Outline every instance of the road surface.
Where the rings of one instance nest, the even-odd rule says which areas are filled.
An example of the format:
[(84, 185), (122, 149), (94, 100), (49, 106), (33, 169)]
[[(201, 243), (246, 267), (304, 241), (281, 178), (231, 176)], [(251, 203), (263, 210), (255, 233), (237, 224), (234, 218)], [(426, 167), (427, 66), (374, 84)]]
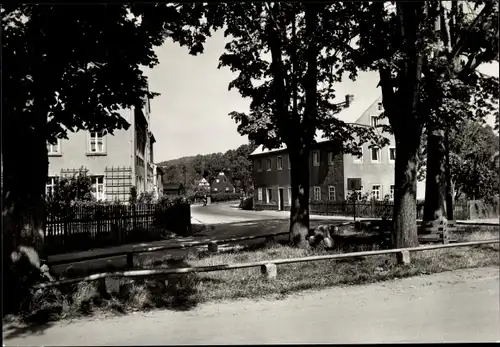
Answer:
[(491, 342), (500, 341), (499, 268), (482, 268), (480, 269), (462, 270), (362, 286), (337, 287), (315, 292), (307, 292), (290, 296), (283, 300), (246, 300), (205, 304), (187, 312), (157, 311), (128, 315), (105, 319), (89, 319), (43, 327), (34, 332), (9, 330), (9, 326), (4, 326), (3, 336), (5, 345), (131, 345), (204, 344), (332, 343), (463, 342)]
[[(288, 221), (290, 218), (290, 211), (285, 211), (263, 210), (262, 211), (246, 210), (242, 210), (238, 208), (239, 202), (224, 202), (220, 203), (216, 203), (205, 206), (201, 205), (192, 205), (191, 208), (192, 221), (194, 224), (199, 223), (208, 224), (231, 223), (249, 221), (268, 220), (270, 219)], [(354, 218), (347, 216), (327, 216), (311, 215), (310, 220), (327, 220), (352, 221)]]

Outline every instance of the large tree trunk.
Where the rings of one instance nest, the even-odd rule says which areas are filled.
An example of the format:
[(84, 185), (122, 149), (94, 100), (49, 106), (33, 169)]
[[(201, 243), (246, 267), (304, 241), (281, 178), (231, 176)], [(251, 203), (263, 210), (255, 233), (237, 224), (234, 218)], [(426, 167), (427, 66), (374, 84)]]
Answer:
[(309, 149), (296, 149), (294, 150), (290, 150), (291, 172), (291, 181), (292, 201), (290, 221), (290, 241), (292, 246), (302, 248), (308, 248), (309, 245), (306, 239), (309, 232), (309, 153)]
[[(317, 58), (319, 53), (316, 41), (318, 4), (313, 4), (307, 3), (305, 6), (305, 17), (307, 44), (306, 52), (307, 70), (304, 82), (305, 95), (306, 101), (303, 120), (300, 127), (304, 131), (300, 134), (302, 138), (301, 141), (294, 139), (290, 142), (289, 150), (292, 165), (291, 174), (292, 196), (292, 203), (290, 233), (291, 244), (296, 247), (303, 248), (309, 247), (306, 237), (309, 232), (309, 144), (313, 142), (316, 129), (317, 111)], [(296, 84), (294, 79), (294, 116), (296, 116)], [(294, 131), (299, 130), (295, 127)]]
[(445, 135), (443, 130), (435, 129), (429, 127), (427, 147), (427, 162), (426, 185), (424, 212), (423, 222), (436, 221), (446, 217), (446, 195), (447, 191), (446, 182), (446, 158)]
[(7, 311), (17, 311), (20, 301), (25, 298), (31, 285), (40, 279), (40, 257), (44, 242), (45, 206), (44, 199), (48, 168), (48, 155), (44, 131), (20, 126), (18, 120), (22, 118), (6, 117), (4, 123), (4, 143), (12, 144), (18, 142), (19, 138), (30, 139), (21, 146), (4, 145), (2, 149), (3, 171), (3, 189), (2, 193), (3, 203), (2, 217), (3, 255), (2, 283), (4, 284), (4, 296), (9, 297)]
[(396, 141), (395, 181), (394, 214), (394, 246), (397, 248), (418, 246), (418, 237), (416, 221), (417, 213), (417, 203), (416, 199), (417, 179), (418, 155), (421, 131), (417, 129), (411, 129), (407, 133), (399, 134), (395, 133)]

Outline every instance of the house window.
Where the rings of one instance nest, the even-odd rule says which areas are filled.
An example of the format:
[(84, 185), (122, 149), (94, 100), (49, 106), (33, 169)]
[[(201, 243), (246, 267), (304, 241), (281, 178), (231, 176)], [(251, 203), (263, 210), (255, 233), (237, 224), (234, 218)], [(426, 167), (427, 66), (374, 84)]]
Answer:
[(378, 116), (371, 116), (371, 126), (373, 127), (377, 127), (378, 123)]
[(104, 132), (89, 132), (89, 152), (92, 153), (103, 153), (105, 152), (104, 139)]
[(313, 165), (315, 166), (319, 166), (320, 164), (320, 155), (319, 151), (313, 151)]
[(374, 147), (372, 148), (371, 149), (371, 161), (374, 162), (380, 162), (380, 148)]
[(378, 105), (378, 109), (379, 111), (383, 110), (383, 106), (381, 102), (379, 102)]
[(363, 147), (359, 147), (358, 150), (361, 154), (362, 155), (358, 157), (357, 155), (353, 155), (353, 162), (356, 163), (362, 163), (363, 161)]
[(56, 144), (52, 144), (48, 143), (47, 146), (48, 153), (49, 155), (54, 154), (60, 154), (61, 152), (61, 142), (58, 138)]
[(291, 187), (288, 187), (288, 201), (291, 206), (292, 203), (292, 192)]
[(379, 185), (373, 185), (372, 188), (372, 195), (375, 200), (380, 200), (381, 194), (381, 186)]
[(267, 171), (271, 171), (271, 159), (269, 159), (271, 158), (267, 159), (267, 168), (266, 166), (267, 170)]
[(389, 161), (390, 163), (394, 163), (395, 162), (396, 152), (396, 148), (394, 147), (389, 147)]
[(263, 199), (263, 190), (262, 188), (258, 188), (258, 201), (262, 201)]
[(54, 190), (58, 180), (58, 177), (56, 176), (49, 176), (47, 180), (46, 187), (46, 195), (50, 196), (54, 194)]
[(395, 199), (394, 198), (395, 187), (394, 185), (390, 185), (390, 193), (389, 195), (391, 200)]
[(314, 189), (314, 200), (316, 201), (320, 201), (321, 199), (321, 190), (319, 186), (315, 186)]
[(332, 201), (335, 200), (335, 186), (329, 186), (328, 189), (328, 200)]
[(277, 159), (277, 170), (282, 170), (283, 168), (283, 160), (281, 156), (278, 156)]
[(91, 176), (92, 182), (92, 195), (98, 200), (104, 200), (105, 198), (105, 193), (104, 176), (93, 176), (92, 178)]
[(272, 189), (268, 188), (266, 192), (266, 202), (269, 203), (272, 201)]
[(333, 165), (334, 161), (334, 153), (332, 152), (328, 152), (328, 163), (329, 165)]
[(262, 171), (262, 160), (257, 160), (257, 169), (258, 171)]

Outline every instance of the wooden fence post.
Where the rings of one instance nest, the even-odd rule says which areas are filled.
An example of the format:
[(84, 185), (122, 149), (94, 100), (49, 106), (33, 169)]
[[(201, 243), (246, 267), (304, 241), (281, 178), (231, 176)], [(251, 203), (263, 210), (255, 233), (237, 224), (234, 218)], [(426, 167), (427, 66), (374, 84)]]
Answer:
[(133, 230), (137, 229), (136, 228), (136, 205), (134, 201), (132, 204), (132, 222)]
[(218, 252), (218, 246), (216, 242), (214, 241), (210, 241), (212, 242), (209, 242), (208, 246), (208, 250), (210, 253), (214, 253)]
[(132, 269), (133, 267), (133, 253), (128, 253), (126, 257), (127, 263), (127, 267), (128, 269)]
[(356, 199), (354, 199), (353, 203), (353, 207), (354, 221), (356, 221)]

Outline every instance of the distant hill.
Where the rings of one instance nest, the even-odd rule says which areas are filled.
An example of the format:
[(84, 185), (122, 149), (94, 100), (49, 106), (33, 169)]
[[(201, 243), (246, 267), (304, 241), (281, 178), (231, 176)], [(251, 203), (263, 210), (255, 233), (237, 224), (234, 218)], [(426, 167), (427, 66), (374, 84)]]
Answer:
[(157, 163), (157, 165), (162, 167), (165, 166), (173, 166), (177, 165), (186, 164), (190, 162), (196, 158), (196, 156), (185, 156), (187, 157), (183, 157), (164, 161)]
[(163, 178), (163, 184), (179, 183), (183, 183), (188, 190), (195, 189), (197, 181), (204, 177), (210, 182), (220, 171), (224, 171), (229, 178), (235, 185), (236, 189), (240, 189), (246, 191), (252, 186), (251, 177), (251, 162), (249, 158), (250, 153), (255, 149), (255, 145), (246, 144), (234, 149), (229, 150), (224, 153), (215, 153), (204, 155), (189, 156), (163, 161), (156, 164), (163, 168), (164, 173)]

